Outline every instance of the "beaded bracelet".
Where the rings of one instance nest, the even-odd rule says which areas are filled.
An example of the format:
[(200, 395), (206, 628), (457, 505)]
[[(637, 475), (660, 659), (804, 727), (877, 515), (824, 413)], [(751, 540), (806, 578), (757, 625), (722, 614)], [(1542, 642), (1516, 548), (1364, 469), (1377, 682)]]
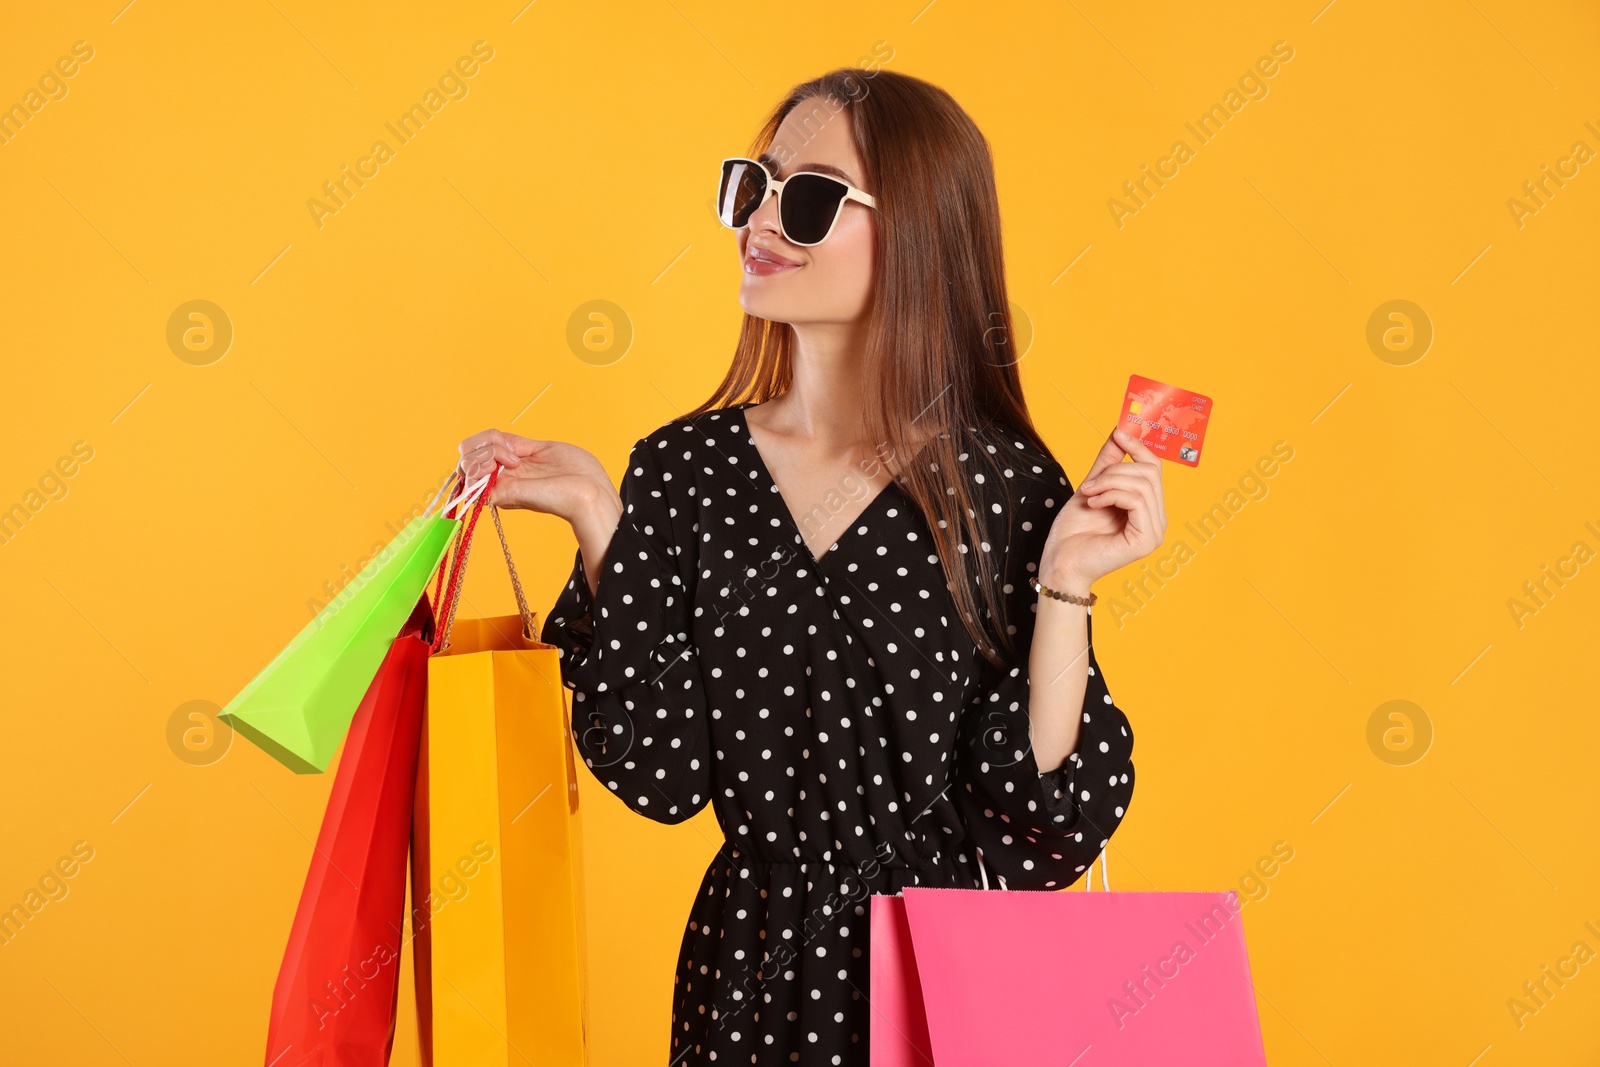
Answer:
[(1040, 582), (1036, 576), (1030, 576), (1029, 583), (1038, 593), (1071, 603), (1083, 606), (1091, 606), (1097, 599), (1097, 595), (1092, 592), (1087, 598), (1051, 589)]

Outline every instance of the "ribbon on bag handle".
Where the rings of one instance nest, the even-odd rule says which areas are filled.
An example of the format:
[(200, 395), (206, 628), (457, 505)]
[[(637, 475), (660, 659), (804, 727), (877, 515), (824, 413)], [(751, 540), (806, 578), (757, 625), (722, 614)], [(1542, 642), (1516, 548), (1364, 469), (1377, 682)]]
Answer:
[[(498, 465), (478, 486), (467, 491), (444, 509), (444, 513), (470, 500), (473, 509), (457, 532), (455, 548), (447, 564), (441, 565), (438, 582), (442, 589), (435, 587), (435, 616), (441, 620), (431, 652), (435, 654), (449, 648), (449, 638), (461, 597), (462, 578), (477, 522), (502, 467)], [(511, 554), (497, 505), (489, 505), (510, 577), (523, 626), (523, 637), (536, 641), (535, 622)]]

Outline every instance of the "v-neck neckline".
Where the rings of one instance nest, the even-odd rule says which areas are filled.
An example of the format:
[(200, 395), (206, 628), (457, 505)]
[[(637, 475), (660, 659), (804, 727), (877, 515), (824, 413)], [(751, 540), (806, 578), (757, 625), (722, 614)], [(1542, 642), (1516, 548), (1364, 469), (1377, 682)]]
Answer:
[(893, 492), (908, 500), (898, 480), (891, 475), (891, 481), (878, 490), (866, 506), (819, 555), (811, 549), (804, 535), (755, 440), (747, 415), (748, 409), (756, 404), (750, 400), (739, 405), (737, 409), (743, 422), (742, 430), (754, 461), (754, 466), (765, 482), (770, 495), (776, 498), (776, 507), (789, 531), (796, 538), (813, 565), (820, 571), (823, 560), (837, 550), (854, 527), (869, 517), (887, 495)]

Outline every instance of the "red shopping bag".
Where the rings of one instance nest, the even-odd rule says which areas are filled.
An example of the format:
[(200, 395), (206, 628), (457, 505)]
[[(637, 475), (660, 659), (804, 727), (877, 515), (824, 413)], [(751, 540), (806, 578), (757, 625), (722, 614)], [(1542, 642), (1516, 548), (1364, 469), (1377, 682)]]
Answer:
[(873, 1067), (923, 1067), (927, 1064), (1074, 1063), (1104, 1067), (1159, 1064), (1192, 1067), (1266, 1067), (1237, 896), (1220, 892), (1088, 892), (949, 889), (912, 886), (897, 895), (872, 895), (870, 922), (870, 1061)]
[(393, 642), (351, 722), (274, 991), (265, 1062), (271, 1067), (380, 1067), (388, 1063), (394, 1033), (416, 769), (426, 695), (427, 662), (433, 631), (433, 612), (425, 595)]

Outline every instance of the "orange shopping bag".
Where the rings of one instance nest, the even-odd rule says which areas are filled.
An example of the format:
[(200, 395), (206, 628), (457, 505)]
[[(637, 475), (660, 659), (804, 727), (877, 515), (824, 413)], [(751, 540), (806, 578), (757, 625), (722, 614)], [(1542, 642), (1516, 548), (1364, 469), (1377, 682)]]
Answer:
[(539, 629), (517, 579), (497, 509), (491, 509), (517, 597), (520, 616), (455, 621), (460, 578), (487, 487), (461, 531), (439, 607), (440, 626), (428, 671), (428, 705), (419, 765), (413, 872), (413, 913), (418, 1011), (424, 1062), (442, 1064), (583, 1066), (587, 999), (578, 777), (556, 648), (535, 639)]

